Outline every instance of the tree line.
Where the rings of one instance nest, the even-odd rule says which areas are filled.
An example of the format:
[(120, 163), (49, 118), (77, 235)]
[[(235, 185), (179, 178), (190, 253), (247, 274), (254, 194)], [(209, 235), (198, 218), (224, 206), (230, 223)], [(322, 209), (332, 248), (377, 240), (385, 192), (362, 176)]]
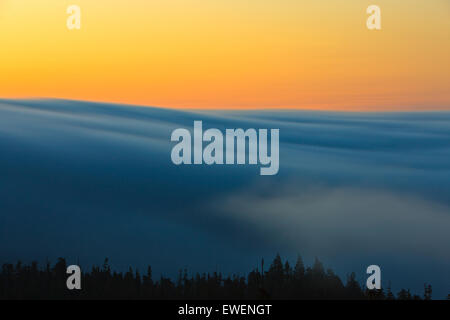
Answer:
[(358, 283), (355, 273), (349, 274), (345, 283), (330, 269), (325, 269), (322, 263), (316, 258), (314, 264), (308, 267), (304, 265), (302, 258), (298, 256), (296, 263), (292, 267), (288, 261), (283, 262), (280, 255), (276, 255), (268, 269), (264, 271), (264, 262), (245, 276), (235, 274), (227, 276), (217, 272), (211, 273), (198, 273), (190, 275), (186, 269), (180, 271), (176, 280), (161, 276), (155, 280), (150, 265), (144, 274), (131, 268), (126, 272), (112, 271), (107, 258), (102, 266), (94, 266), (90, 271), (81, 273), (82, 290), (67, 290), (66, 281), (69, 276), (66, 272), (67, 266), (65, 259), (60, 258), (52, 267), (49, 262), (41, 269), (36, 261), (28, 265), (20, 262), (13, 264), (3, 263), (0, 278), (0, 299), (161, 299), (178, 299), (182, 300), (197, 299), (306, 299), (344, 299), (361, 300), (365, 299), (384, 300), (430, 300), (432, 296), (432, 285), (425, 285), (423, 295), (412, 294), (409, 290), (403, 289), (396, 294), (392, 292), (390, 286), (379, 290), (368, 290)]

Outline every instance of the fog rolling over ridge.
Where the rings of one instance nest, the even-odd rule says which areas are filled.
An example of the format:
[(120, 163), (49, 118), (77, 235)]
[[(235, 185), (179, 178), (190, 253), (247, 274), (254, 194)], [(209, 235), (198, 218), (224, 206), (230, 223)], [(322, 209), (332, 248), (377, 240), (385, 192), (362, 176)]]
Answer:
[[(435, 297), (445, 297), (450, 291), (450, 112), (412, 113), (341, 113), (298, 111), (185, 111), (58, 100), (0, 100), (0, 262), (37, 259), (41, 261), (63, 256), (86, 265), (102, 262), (104, 257), (109, 257), (113, 265), (122, 268), (152, 264), (155, 271), (174, 277), (180, 268), (187, 267), (192, 271), (217, 270), (227, 272), (245, 270), (258, 264), (261, 257), (271, 258), (277, 252), (292, 259), (300, 252), (307, 260), (317, 256), (336, 271), (355, 270), (362, 282), (366, 266), (380, 264), (384, 286), (390, 279), (394, 285), (422, 292), (424, 282), (432, 283)], [(280, 171), (276, 176), (259, 176), (259, 165), (175, 166), (171, 160), (171, 132), (178, 127), (192, 130), (194, 120), (202, 120), (204, 128), (255, 128), (280, 128)]]

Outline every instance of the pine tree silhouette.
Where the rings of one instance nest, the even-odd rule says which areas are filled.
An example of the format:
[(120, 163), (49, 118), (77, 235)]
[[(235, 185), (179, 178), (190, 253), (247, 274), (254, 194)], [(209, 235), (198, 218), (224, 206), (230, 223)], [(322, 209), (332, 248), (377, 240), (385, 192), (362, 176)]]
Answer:
[[(130, 267), (126, 273), (112, 271), (107, 258), (101, 267), (93, 266), (91, 270), (82, 273), (82, 290), (68, 290), (66, 286), (67, 276), (66, 272), (67, 264), (65, 259), (59, 258), (53, 267), (47, 262), (42, 270), (35, 261), (28, 266), (19, 261), (15, 265), (6, 263), (2, 265), (0, 276), (0, 299), (378, 299), (396, 300), (392, 293), (390, 283), (385, 294), (383, 289), (377, 290), (362, 290), (356, 279), (356, 273), (349, 274), (345, 286), (337, 275), (330, 268), (326, 271), (321, 261), (316, 258), (312, 267), (305, 268), (302, 258), (298, 256), (294, 269), (288, 261), (284, 262), (278, 253), (267, 271), (264, 270), (264, 264), (263, 259), (260, 268), (256, 268), (244, 276), (234, 274), (225, 277), (220, 272), (196, 274), (190, 277), (186, 269), (180, 271), (175, 282), (163, 276), (156, 282), (153, 278), (152, 268), (149, 266), (143, 275), (136, 269)], [(402, 300), (420, 299), (419, 295), (411, 295), (409, 290), (402, 289), (397, 295), (397, 299)], [(432, 289), (431, 285), (424, 284), (424, 299), (429, 300), (432, 296)]]

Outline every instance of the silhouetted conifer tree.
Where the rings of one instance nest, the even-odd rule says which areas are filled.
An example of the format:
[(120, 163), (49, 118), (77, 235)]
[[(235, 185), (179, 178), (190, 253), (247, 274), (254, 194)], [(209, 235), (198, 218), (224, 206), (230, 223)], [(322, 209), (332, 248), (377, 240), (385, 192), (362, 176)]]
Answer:
[[(325, 273), (323, 264), (316, 258), (312, 267), (305, 268), (302, 258), (299, 256), (293, 270), (288, 260), (284, 263), (278, 253), (268, 270), (264, 271), (263, 263), (260, 272), (257, 267), (246, 276), (233, 275), (225, 277), (220, 273), (198, 273), (193, 276), (189, 277), (186, 269), (180, 271), (175, 282), (168, 278), (161, 276), (158, 281), (154, 281), (151, 266), (143, 276), (138, 270), (134, 271), (131, 267), (124, 273), (112, 271), (107, 258), (101, 268), (94, 265), (90, 271), (82, 273), (82, 290), (69, 291), (66, 287), (67, 276), (66, 271), (67, 265), (65, 259), (59, 258), (53, 268), (48, 261), (43, 270), (39, 269), (38, 262), (33, 262), (29, 265), (25, 265), (20, 261), (15, 264), (2, 264), (0, 278), (0, 299), (387, 299), (391, 300), (396, 299), (391, 291), (390, 283), (385, 296), (383, 290), (369, 290), (363, 291), (356, 280), (356, 275), (351, 273), (345, 286), (337, 275), (329, 268)], [(397, 296), (400, 300), (421, 299), (418, 295), (412, 296), (409, 290), (402, 289)], [(432, 290), (430, 285), (425, 285), (424, 299), (431, 299)]]

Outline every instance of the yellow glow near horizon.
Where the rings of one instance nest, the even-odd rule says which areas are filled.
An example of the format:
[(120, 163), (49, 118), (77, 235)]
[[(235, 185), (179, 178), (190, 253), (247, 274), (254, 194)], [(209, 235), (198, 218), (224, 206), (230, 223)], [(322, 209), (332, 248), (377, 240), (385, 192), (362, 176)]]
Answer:
[[(40, 0), (0, 0), (0, 97), (52, 97), (172, 107), (203, 108), (299, 108), (345, 110), (415, 110), (450, 109), (450, 3), (446, 0), (377, 1), (351, 0), (306, 0), (127, 0)], [(382, 14), (382, 31), (371, 31), (366, 28), (366, 8), (372, 4), (380, 5)], [(68, 30), (66, 8), (72, 4), (80, 5), (82, 12), (82, 30)]]

